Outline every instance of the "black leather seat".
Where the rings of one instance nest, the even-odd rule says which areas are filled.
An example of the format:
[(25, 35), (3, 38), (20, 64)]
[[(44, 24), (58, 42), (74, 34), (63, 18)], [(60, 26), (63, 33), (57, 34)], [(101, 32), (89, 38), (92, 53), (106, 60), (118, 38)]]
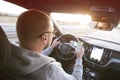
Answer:
[(7, 37), (2, 28), (1, 27), (0, 25), (0, 80), (9, 80), (9, 77), (5, 74), (4, 70), (5, 71), (7, 63), (8, 63), (10, 56), (11, 50), (10, 46), (10, 42), (9, 42)]

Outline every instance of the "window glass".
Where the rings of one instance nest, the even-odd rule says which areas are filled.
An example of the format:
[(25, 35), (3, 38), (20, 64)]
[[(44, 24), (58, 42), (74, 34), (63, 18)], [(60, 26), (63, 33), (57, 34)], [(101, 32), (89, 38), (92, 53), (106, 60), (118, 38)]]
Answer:
[(89, 27), (89, 23), (91, 22), (91, 17), (89, 15), (85, 14), (71, 14), (57, 13), (51, 13), (51, 18), (52, 16), (53, 20), (55, 20), (65, 33), (81, 34), (89, 34), (93, 29)]
[(53, 20), (57, 21), (55, 22), (59, 24), (58, 25), (64, 32), (65, 33), (72, 33), (76, 35), (79, 35), (91, 37), (100, 39), (114, 42), (119, 43), (120, 43), (120, 36), (119, 38), (120, 30), (120, 25), (116, 26), (113, 30), (109, 31), (99, 30), (94, 28), (94, 26), (98, 23), (93, 21), (92, 22), (90, 15), (84, 14), (72, 14), (56, 13), (51, 13), (51, 18), (52, 16)]
[(14, 41), (18, 42), (16, 41), (18, 41), (16, 33), (16, 22), (19, 15), (20, 14), (24, 11), (28, 10), (26, 9), (11, 3), (4, 1), (0, 1), (0, 24), (7, 35), (8, 39)]

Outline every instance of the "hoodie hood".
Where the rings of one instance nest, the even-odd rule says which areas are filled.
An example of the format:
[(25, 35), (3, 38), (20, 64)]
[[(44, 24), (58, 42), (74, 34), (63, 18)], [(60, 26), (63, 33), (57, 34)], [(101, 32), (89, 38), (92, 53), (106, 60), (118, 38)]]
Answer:
[(15, 75), (20, 76), (22, 76), (33, 72), (39, 69), (45, 65), (47, 64), (56, 61), (54, 59), (43, 55), (39, 53), (30, 51), (20, 47), (16, 46), (12, 44), (11, 45), (11, 57), (7, 67), (8, 71), (9, 71)]

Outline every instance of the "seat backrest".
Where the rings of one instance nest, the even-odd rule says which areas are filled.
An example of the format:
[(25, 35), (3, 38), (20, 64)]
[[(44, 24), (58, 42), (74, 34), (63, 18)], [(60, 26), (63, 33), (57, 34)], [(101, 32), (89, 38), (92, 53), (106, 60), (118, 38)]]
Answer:
[(8, 80), (7, 75), (5, 75), (4, 71), (7, 64), (9, 60), (11, 51), (10, 44), (10, 43), (6, 35), (0, 25), (0, 80)]

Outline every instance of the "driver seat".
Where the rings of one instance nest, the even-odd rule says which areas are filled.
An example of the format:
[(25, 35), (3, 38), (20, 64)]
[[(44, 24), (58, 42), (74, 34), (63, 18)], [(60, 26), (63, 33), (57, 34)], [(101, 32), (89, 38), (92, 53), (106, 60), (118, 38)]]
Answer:
[(0, 80), (10, 80), (8, 76), (7, 76), (5, 72), (7, 63), (8, 63), (10, 56), (11, 50), (10, 46), (10, 42), (9, 42), (7, 37), (2, 28), (1, 27), (0, 25)]

